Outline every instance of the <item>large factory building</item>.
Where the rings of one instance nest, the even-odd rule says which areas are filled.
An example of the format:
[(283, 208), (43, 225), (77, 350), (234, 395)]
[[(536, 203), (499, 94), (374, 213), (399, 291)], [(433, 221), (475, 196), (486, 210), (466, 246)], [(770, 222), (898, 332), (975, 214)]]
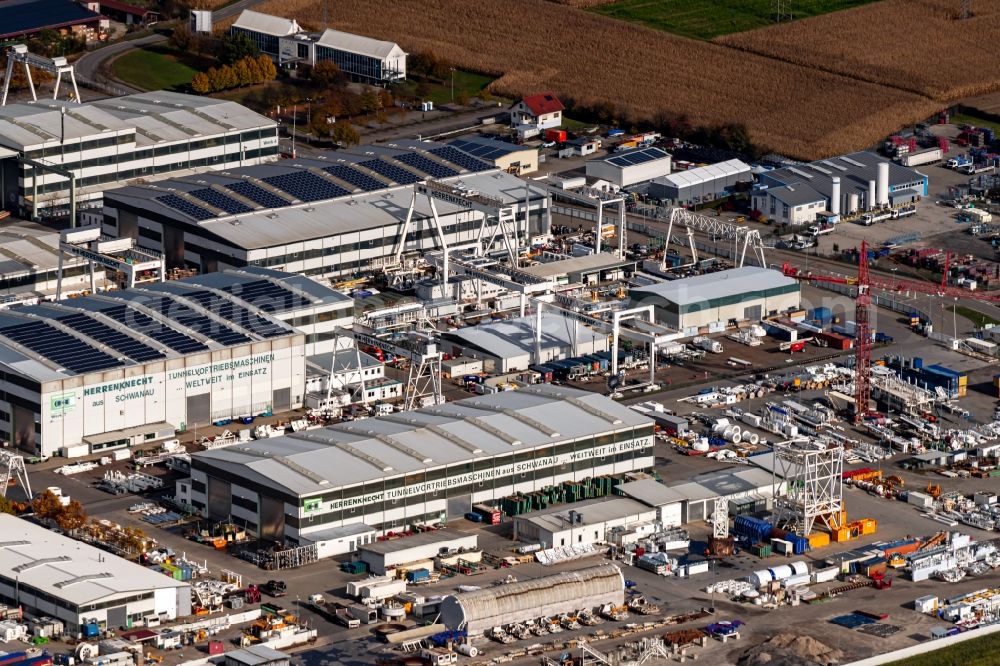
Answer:
[[(399, 141), (392, 144), (353, 147), (323, 155), (145, 185), (127, 187), (105, 193), (104, 232), (114, 236), (135, 238), (141, 247), (163, 252), (169, 266), (195, 266), (202, 272), (253, 265), (324, 277), (340, 277), (390, 267), (400, 254), (403, 260), (441, 248), (426, 195), (417, 197), (405, 243), (401, 236), (413, 201), (414, 184), (431, 179), (449, 183), (459, 192), (477, 193), (515, 208), (519, 236), (547, 232), (549, 225), (547, 192), (449, 145), (416, 141)], [(448, 199), (434, 200), (448, 246), (476, 243), (484, 213)], [(524, 208), (531, 210), (525, 223)]]
[(475, 502), (493, 502), (517, 492), (529, 492), (569, 480), (648, 469), (653, 466), (653, 422), (602, 395), (561, 387), (542, 385), (333, 426), (258, 442), (193, 454), (191, 502), (211, 518), (236, 520), (263, 539), (305, 545), (312, 534), (352, 524), (366, 524), (381, 532), (443, 521), (467, 513)]
[(77, 635), (85, 624), (95, 624), (100, 630), (141, 625), (145, 618), (172, 620), (191, 614), (191, 588), (189, 583), (179, 581), (31, 522), (6, 514), (0, 514), (0, 532), (3, 536), (3, 546), (0, 550), (0, 601), (15, 609), (19, 607), (36, 617), (54, 617), (64, 622), (68, 634)]
[(165, 91), (157, 91), (77, 104), (57, 99), (13, 104), (0, 108), (0, 189), (3, 195), (2, 208), (26, 215), (44, 209), (69, 206), (70, 182), (65, 175), (24, 162), (22, 158), (48, 164), (74, 174), (77, 203), (100, 202), (104, 190), (134, 179), (155, 180), (178, 174), (253, 165), (278, 157), (277, 123), (234, 102)]
[(702, 327), (726, 326), (734, 322), (752, 321), (800, 307), (800, 287), (797, 281), (774, 270), (749, 266), (639, 287), (629, 291), (632, 307), (653, 305), (656, 321), (686, 334), (697, 334)]
[(304, 278), (258, 269), (157, 284), (64, 301), (8, 309), (0, 312), (0, 438), (32, 453), (74, 457), (174, 436), (175, 431), (220, 420), (290, 410), (304, 404), (306, 336), (284, 321), (312, 317), (338, 305), (340, 299), (324, 302), (331, 290)]
[(869, 210), (912, 203), (928, 195), (928, 177), (919, 171), (902, 166), (870, 152), (858, 152), (805, 164), (785, 167), (758, 174), (759, 183), (752, 196), (752, 206), (780, 224), (797, 225), (816, 222), (816, 213), (828, 212), (845, 217)]

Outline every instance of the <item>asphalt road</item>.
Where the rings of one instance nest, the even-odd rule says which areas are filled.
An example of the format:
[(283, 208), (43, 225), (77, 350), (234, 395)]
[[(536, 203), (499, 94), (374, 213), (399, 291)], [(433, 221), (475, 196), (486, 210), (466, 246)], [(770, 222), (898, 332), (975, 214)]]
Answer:
[[(152, 34), (137, 39), (121, 41), (85, 54), (75, 62), (76, 76), (78, 80), (85, 80), (109, 86), (118, 94), (134, 94), (142, 91), (126, 85), (116, 80), (109, 80), (101, 71), (104, 64), (134, 48), (139, 48), (165, 42), (167, 38), (160, 34)], [(240, 14), (243, 10), (255, 6), (261, 0), (240, 0), (213, 12), (213, 23), (217, 23)]]

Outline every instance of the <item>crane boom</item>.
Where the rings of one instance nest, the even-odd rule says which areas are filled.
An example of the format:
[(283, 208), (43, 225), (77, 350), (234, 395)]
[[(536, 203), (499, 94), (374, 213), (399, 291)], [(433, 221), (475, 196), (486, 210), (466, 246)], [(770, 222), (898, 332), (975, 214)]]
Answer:
[(867, 242), (862, 241), (859, 256), (857, 277), (840, 277), (815, 274), (803, 271), (787, 262), (782, 265), (783, 275), (809, 282), (852, 286), (856, 288), (855, 337), (855, 423), (860, 423), (867, 412), (871, 393), (871, 361), (872, 339), (870, 323), (871, 289), (893, 292), (911, 292), (958, 299), (971, 299), (1000, 304), (1000, 292), (977, 292), (946, 286), (951, 255), (946, 255), (944, 275), (940, 284), (874, 276), (869, 271)]

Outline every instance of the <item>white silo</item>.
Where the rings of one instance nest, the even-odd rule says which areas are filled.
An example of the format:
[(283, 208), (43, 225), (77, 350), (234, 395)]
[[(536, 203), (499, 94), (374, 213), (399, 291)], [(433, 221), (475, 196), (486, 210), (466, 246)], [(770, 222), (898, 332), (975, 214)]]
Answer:
[(875, 179), (868, 181), (868, 192), (865, 204), (867, 211), (876, 208), (876, 194), (877, 188)]
[(851, 214), (857, 213), (859, 210), (859, 195), (856, 193), (851, 193), (849, 196), (849, 202), (848, 213)]
[(840, 215), (841, 199), (841, 182), (839, 177), (833, 177), (832, 182), (830, 206), (830, 212), (836, 215)]
[(880, 162), (877, 166), (877, 188), (876, 201), (879, 206), (886, 207), (889, 205), (889, 164), (886, 162)]

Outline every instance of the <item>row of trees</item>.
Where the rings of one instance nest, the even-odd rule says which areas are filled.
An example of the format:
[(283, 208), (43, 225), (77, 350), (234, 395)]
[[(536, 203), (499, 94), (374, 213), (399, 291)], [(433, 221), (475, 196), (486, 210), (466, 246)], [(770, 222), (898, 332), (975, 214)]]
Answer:
[(563, 95), (562, 100), (567, 108), (572, 110), (572, 116), (587, 122), (593, 122), (622, 127), (631, 131), (654, 130), (666, 136), (679, 138), (699, 145), (710, 146), (740, 154), (750, 159), (757, 159), (768, 152), (768, 148), (754, 143), (747, 127), (740, 123), (731, 123), (714, 126), (695, 125), (686, 114), (677, 114), (664, 110), (658, 111), (650, 118), (642, 118), (626, 109), (608, 101), (588, 103), (575, 100)]
[(202, 94), (271, 81), (277, 77), (277, 71), (269, 56), (246, 56), (231, 65), (223, 65), (217, 68), (211, 68), (206, 72), (199, 72), (192, 79), (191, 88), (197, 93)]

